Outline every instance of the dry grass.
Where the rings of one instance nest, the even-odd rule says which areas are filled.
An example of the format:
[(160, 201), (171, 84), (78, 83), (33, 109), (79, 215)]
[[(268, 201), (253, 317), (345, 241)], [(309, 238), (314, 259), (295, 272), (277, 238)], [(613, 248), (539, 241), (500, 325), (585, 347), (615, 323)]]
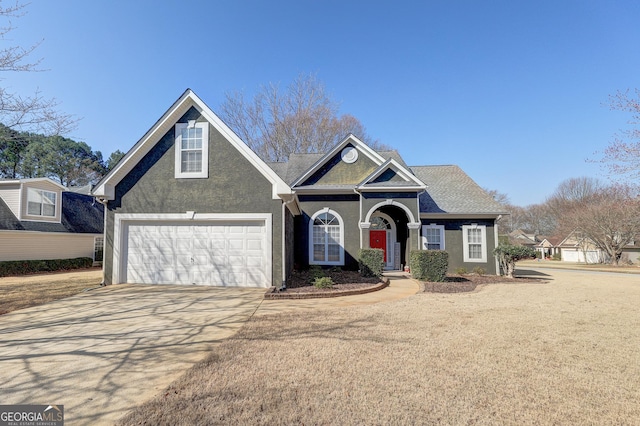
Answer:
[(562, 282), (488, 285), (476, 292), (456, 294), (423, 293), (397, 302), (312, 312), (255, 316), (236, 336), (216, 346), (208, 360), (194, 367), (171, 387), (126, 417), (122, 424), (316, 424), (626, 424), (640, 424), (640, 284), (637, 276), (563, 275)]
[(98, 267), (89, 269), (71, 272), (0, 278), (0, 315), (13, 311), (39, 305), (67, 297), (81, 292), (85, 289), (98, 286), (102, 279), (102, 272)]

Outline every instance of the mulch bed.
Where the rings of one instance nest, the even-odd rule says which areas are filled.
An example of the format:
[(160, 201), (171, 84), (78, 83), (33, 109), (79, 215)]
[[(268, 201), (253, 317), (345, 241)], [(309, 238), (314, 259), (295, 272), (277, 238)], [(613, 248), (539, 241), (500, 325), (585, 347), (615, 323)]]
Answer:
[(458, 293), (474, 291), (478, 285), (505, 283), (517, 284), (524, 283), (537, 283), (544, 282), (539, 279), (525, 278), (508, 278), (503, 276), (483, 275), (448, 275), (444, 282), (423, 282), (424, 292), (437, 293)]
[(324, 271), (325, 275), (331, 277), (334, 283), (333, 288), (318, 288), (312, 285), (313, 280), (312, 275), (309, 270), (301, 271), (294, 271), (287, 284), (287, 289), (284, 291), (277, 291), (274, 287), (265, 294), (265, 298), (277, 299), (288, 298), (309, 298), (334, 297), (346, 295), (361, 294), (379, 290), (388, 285), (388, 280), (382, 281), (375, 277), (370, 278), (362, 277), (358, 271), (351, 271), (333, 270), (329, 269)]
[[(338, 269), (324, 271), (325, 275), (331, 277), (334, 283), (333, 288), (318, 288), (312, 285), (313, 279), (310, 271), (293, 271), (285, 291), (279, 291), (275, 288), (271, 288), (265, 295), (265, 299), (297, 299), (333, 297), (366, 293), (380, 290), (388, 285), (387, 278), (382, 282), (377, 278), (364, 278), (356, 271), (343, 271)], [(471, 274), (469, 275), (449, 275), (444, 282), (421, 282), (425, 292), (434, 293), (460, 293), (474, 291), (478, 285), (505, 283), (517, 284), (522, 283), (544, 282), (539, 279), (525, 278), (509, 278), (500, 276)]]

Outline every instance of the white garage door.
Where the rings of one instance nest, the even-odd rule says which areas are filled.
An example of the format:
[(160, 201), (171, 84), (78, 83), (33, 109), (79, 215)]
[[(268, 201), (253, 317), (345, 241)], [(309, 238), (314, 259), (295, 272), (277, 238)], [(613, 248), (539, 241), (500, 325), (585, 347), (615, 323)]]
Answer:
[[(602, 261), (601, 257), (599, 252), (594, 250), (587, 250), (586, 252), (582, 250), (570, 250), (562, 249), (562, 260), (567, 262), (588, 263), (598, 263)], [(586, 261), (584, 260), (586, 256)]]
[(579, 260), (579, 252), (576, 250), (567, 249), (563, 249), (561, 253), (561, 260), (568, 262), (578, 262)]
[(269, 282), (266, 276), (266, 228), (264, 222), (223, 222), (191, 223), (164, 223), (160, 224), (148, 223), (132, 223), (127, 226), (126, 282), (150, 284), (189, 284), (246, 287), (267, 287)]

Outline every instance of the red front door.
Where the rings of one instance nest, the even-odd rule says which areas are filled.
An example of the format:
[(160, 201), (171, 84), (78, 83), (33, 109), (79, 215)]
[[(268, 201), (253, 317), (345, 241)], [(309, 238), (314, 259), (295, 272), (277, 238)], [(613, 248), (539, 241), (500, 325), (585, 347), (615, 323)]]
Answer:
[(370, 230), (370, 248), (378, 248), (384, 250), (384, 262), (387, 263), (386, 242), (387, 230)]

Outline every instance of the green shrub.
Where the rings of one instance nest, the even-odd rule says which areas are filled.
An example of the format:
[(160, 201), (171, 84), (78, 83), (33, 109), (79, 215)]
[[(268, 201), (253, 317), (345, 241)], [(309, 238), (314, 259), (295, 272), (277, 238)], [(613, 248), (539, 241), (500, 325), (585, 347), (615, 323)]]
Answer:
[(474, 273), (480, 276), (486, 274), (486, 270), (484, 268), (480, 267), (475, 267), (473, 270)]
[(434, 282), (443, 282), (446, 277), (446, 273), (448, 269), (448, 254), (446, 251), (438, 250), (413, 250), (410, 255), (410, 268), (413, 277), (419, 280), (424, 280)]
[(4, 261), (0, 262), (0, 276), (23, 275), (41, 272), (48, 272), (86, 268), (91, 267), (93, 263), (93, 259), (88, 257), (81, 257), (83, 258), (68, 259), (38, 260)]
[(468, 273), (467, 269), (464, 267), (458, 267), (455, 271), (456, 274), (460, 275), (464, 275)]
[(320, 288), (332, 288), (334, 283), (331, 277), (328, 277), (324, 276), (326, 277), (321, 277), (314, 279), (313, 284), (315, 287)]
[(504, 274), (512, 279), (515, 268), (515, 264), (518, 260), (525, 259), (535, 258), (537, 253), (535, 249), (525, 246), (506, 244), (501, 244), (494, 249), (493, 253), (497, 258)]
[(552, 255), (552, 260), (556, 261), (560, 261), (561, 259), (561, 255), (560, 253), (556, 253)]
[(360, 274), (364, 277), (381, 277), (383, 272), (384, 262), (384, 251), (381, 249), (361, 249), (359, 253), (359, 264)]
[(321, 266), (317, 265), (311, 265), (309, 268), (309, 274), (312, 282), (319, 278), (325, 277), (326, 276), (325, 272)]

